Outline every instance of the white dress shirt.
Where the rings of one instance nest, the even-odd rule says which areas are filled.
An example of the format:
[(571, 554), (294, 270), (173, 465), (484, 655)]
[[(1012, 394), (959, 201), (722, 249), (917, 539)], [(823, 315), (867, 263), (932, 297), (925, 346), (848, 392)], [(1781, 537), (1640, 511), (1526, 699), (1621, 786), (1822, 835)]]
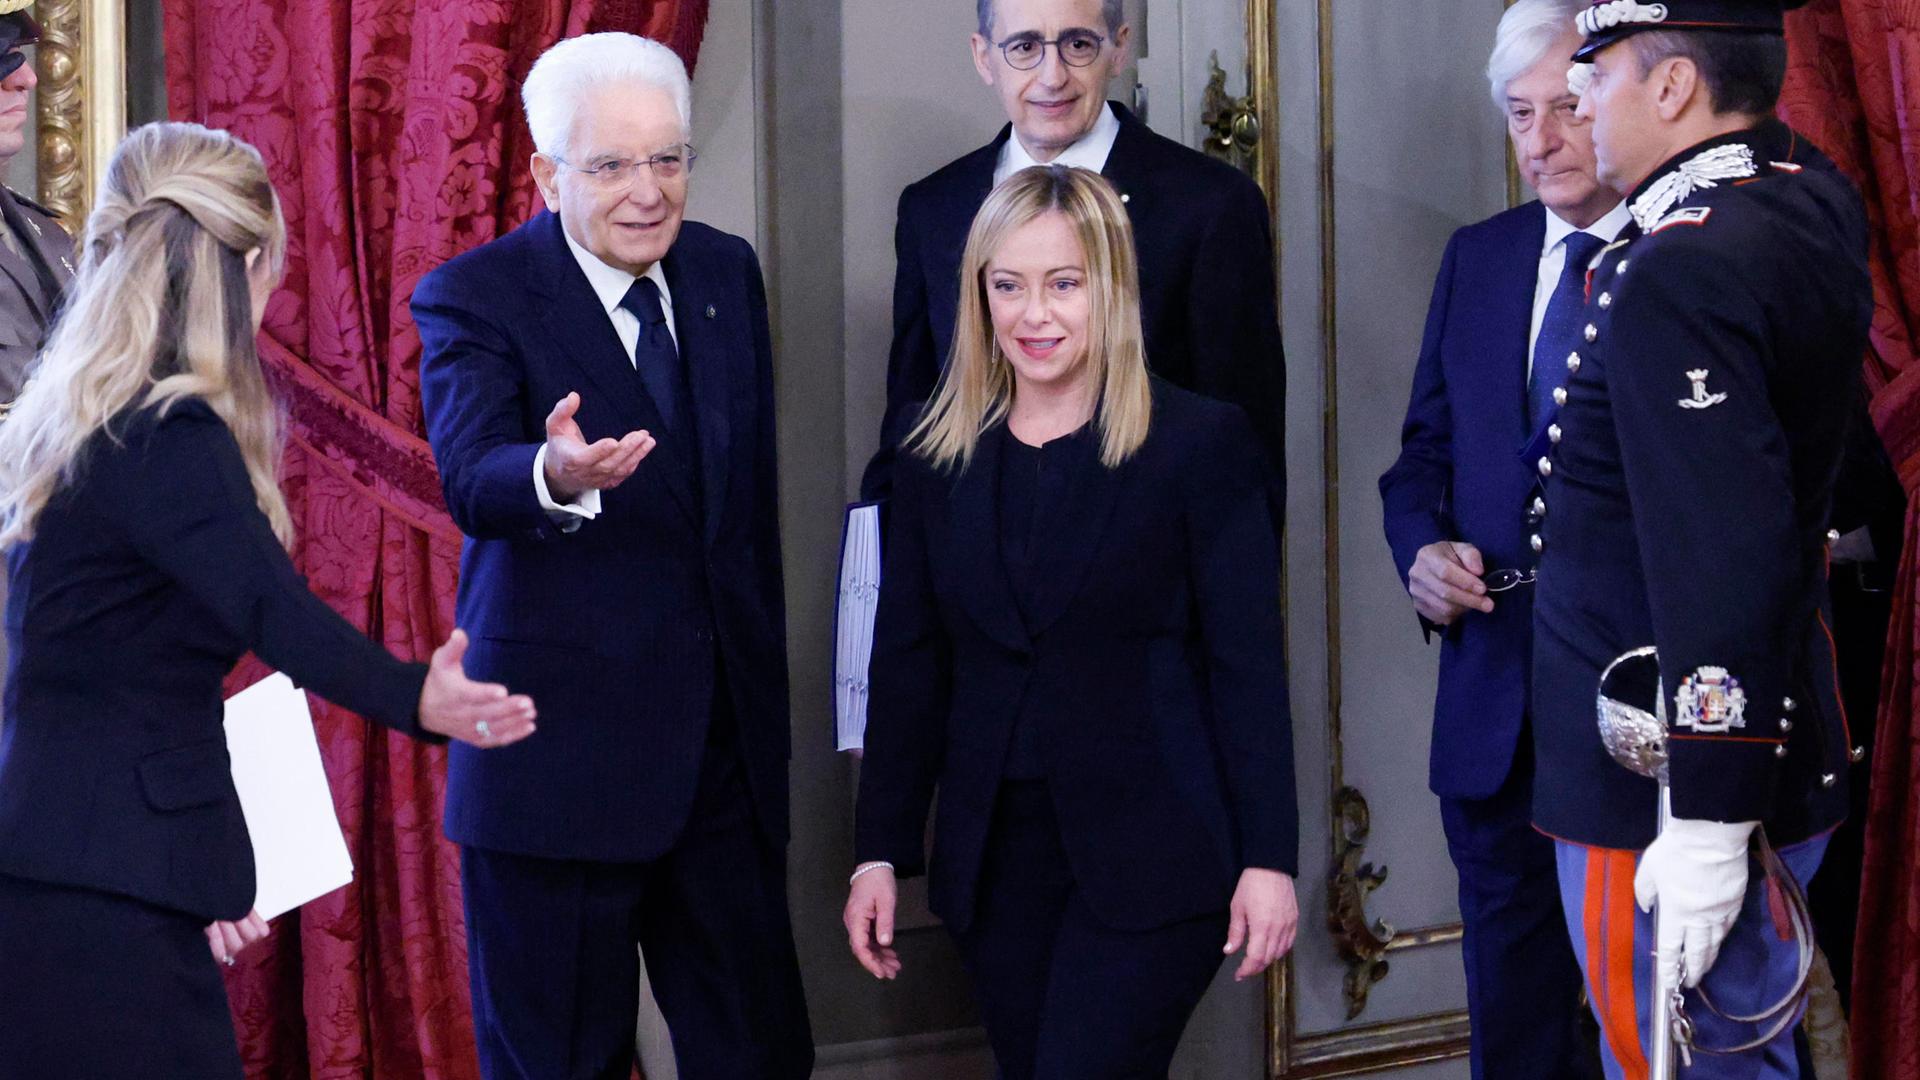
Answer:
[[(637, 316), (619, 305), (638, 277), (628, 272), (607, 264), (578, 243), (563, 229), (566, 243), (604, 309), (631, 364), (634, 360), (641, 325)], [(539, 503), (557, 522), (567, 518), (591, 521), (601, 510), (601, 492), (596, 489), (585, 490), (573, 503), (559, 504), (551, 496), (544, 476), (544, 443), (537, 453), (533, 466), (533, 480)], [(656, 261), (643, 276), (654, 282), (659, 291), (667, 330), (677, 347), (677, 332), (670, 291), (660, 262)]]
[(1102, 106), (1093, 128), (1063, 151), (1050, 162), (1042, 163), (1035, 160), (1021, 143), (1017, 133), (1011, 134), (1002, 148), (993, 176), (996, 185), (1021, 169), (1041, 164), (1056, 164), (1081, 168), (1097, 173), (1102, 172), (1121, 128), (1120, 122), (1110, 103)]
[(1563, 271), (1567, 254), (1566, 240), (1575, 231), (1584, 231), (1610, 245), (1631, 220), (1631, 215), (1624, 201), (1584, 230), (1579, 230), (1558, 216), (1550, 209), (1546, 210), (1546, 228), (1544, 244), (1538, 266), (1528, 345), (1528, 376), (1530, 380), (1533, 354), (1549, 303)]

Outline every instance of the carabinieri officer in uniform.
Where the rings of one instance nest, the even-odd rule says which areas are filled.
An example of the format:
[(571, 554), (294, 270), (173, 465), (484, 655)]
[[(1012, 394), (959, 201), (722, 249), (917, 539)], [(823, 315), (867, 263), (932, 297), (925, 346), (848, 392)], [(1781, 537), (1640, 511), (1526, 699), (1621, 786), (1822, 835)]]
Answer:
[[(1831, 490), (1857, 394), (1871, 307), (1864, 210), (1857, 194), (1823, 157), (1772, 116), (1786, 67), (1782, 0), (1610, 0), (1577, 16), (1586, 41), (1574, 60), (1592, 66), (1578, 115), (1591, 119), (1600, 180), (1628, 195), (1633, 222), (1590, 268), (1581, 342), (1566, 358), (1559, 413), (1531, 453), (1546, 490), (1526, 511), (1539, 518), (1533, 694), (1538, 770), (1534, 821), (1556, 839), (1563, 904), (1602, 1033), (1609, 1076), (1647, 1076), (1645, 1018), (1654, 962), (1690, 989), (1684, 999), (1701, 1047), (1735, 1047), (1767, 1032), (1721, 1018), (1764, 1010), (1795, 984), (1796, 943), (1773, 930), (1762, 874), (1749, 873), (1749, 843), (1760, 828), (1803, 884), (1818, 866), (1828, 831), (1844, 816), (1850, 740), (1836, 694), (1824, 572)], [(1667, 722), (1673, 819), (1656, 840), (1657, 787), (1611, 760), (1596, 731), (1595, 700), (1603, 669), (1624, 652), (1655, 645)], [(1696, 1054), (1687, 1077), (1797, 1077), (1789, 1033), (1730, 1055)], [(1658, 900), (1659, 942), (1644, 907)]]

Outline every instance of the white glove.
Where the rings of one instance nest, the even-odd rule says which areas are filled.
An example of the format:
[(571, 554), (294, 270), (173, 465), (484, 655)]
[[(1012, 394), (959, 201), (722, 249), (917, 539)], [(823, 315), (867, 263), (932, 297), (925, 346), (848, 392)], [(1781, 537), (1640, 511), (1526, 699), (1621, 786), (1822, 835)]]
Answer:
[(1662, 986), (1677, 986), (1684, 957), (1684, 987), (1695, 988), (1714, 963), (1721, 945), (1743, 907), (1749, 873), (1749, 840), (1758, 822), (1725, 823), (1703, 820), (1674, 818), (1642, 855), (1634, 880), (1635, 897), (1642, 911), (1650, 911), (1658, 900), (1657, 964)]

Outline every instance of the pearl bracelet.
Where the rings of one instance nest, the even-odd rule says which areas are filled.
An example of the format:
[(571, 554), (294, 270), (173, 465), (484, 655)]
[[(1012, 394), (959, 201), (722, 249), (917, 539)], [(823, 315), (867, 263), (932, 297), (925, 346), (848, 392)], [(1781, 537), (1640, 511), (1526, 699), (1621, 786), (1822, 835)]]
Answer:
[(849, 879), (849, 886), (863, 875), (875, 870), (884, 868), (890, 871), (895, 869), (891, 862), (883, 861), (874, 861), (862, 865), (855, 870)]

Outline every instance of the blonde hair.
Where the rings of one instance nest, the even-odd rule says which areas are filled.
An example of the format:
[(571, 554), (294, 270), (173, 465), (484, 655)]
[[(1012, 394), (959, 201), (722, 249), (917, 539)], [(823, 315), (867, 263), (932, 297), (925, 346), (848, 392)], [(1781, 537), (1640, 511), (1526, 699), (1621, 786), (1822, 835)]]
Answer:
[(967, 466), (983, 432), (1006, 415), (1014, 393), (1013, 367), (998, 347), (987, 299), (986, 267), (1011, 234), (1045, 214), (1059, 213), (1071, 224), (1083, 252), (1090, 305), (1086, 357), (1095, 382), (1095, 424), (1100, 436), (1102, 465), (1114, 469), (1137, 451), (1147, 437), (1152, 407), (1140, 312), (1137, 262), (1129, 220), (1117, 192), (1098, 173), (1057, 165), (1023, 168), (996, 187), (974, 218), (964, 251), (956, 326), (945, 373), (924, 415), (904, 441), (907, 449), (944, 469)]
[(227, 133), (187, 123), (154, 123), (133, 130), (115, 150), (87, 223), (80, 263), (33, 376), (0, 429), (0, 545), (31, 539), (38, 516), (55, 493), (76, 479), (87, 443), (99, 432), (118, 438), (108, 424), (135, 405), (167, 409), (183, 398), (200, 398), (227, 423), (239, 445), (257, 504), (283, 543), (291, 540), (291, 521), (275, 478), (280, 448), (278, 416), (256, 353), (246, 255), (257, 248), (275, 280), (284, 262), (285, 234), (279, 204), (257, 150)]

